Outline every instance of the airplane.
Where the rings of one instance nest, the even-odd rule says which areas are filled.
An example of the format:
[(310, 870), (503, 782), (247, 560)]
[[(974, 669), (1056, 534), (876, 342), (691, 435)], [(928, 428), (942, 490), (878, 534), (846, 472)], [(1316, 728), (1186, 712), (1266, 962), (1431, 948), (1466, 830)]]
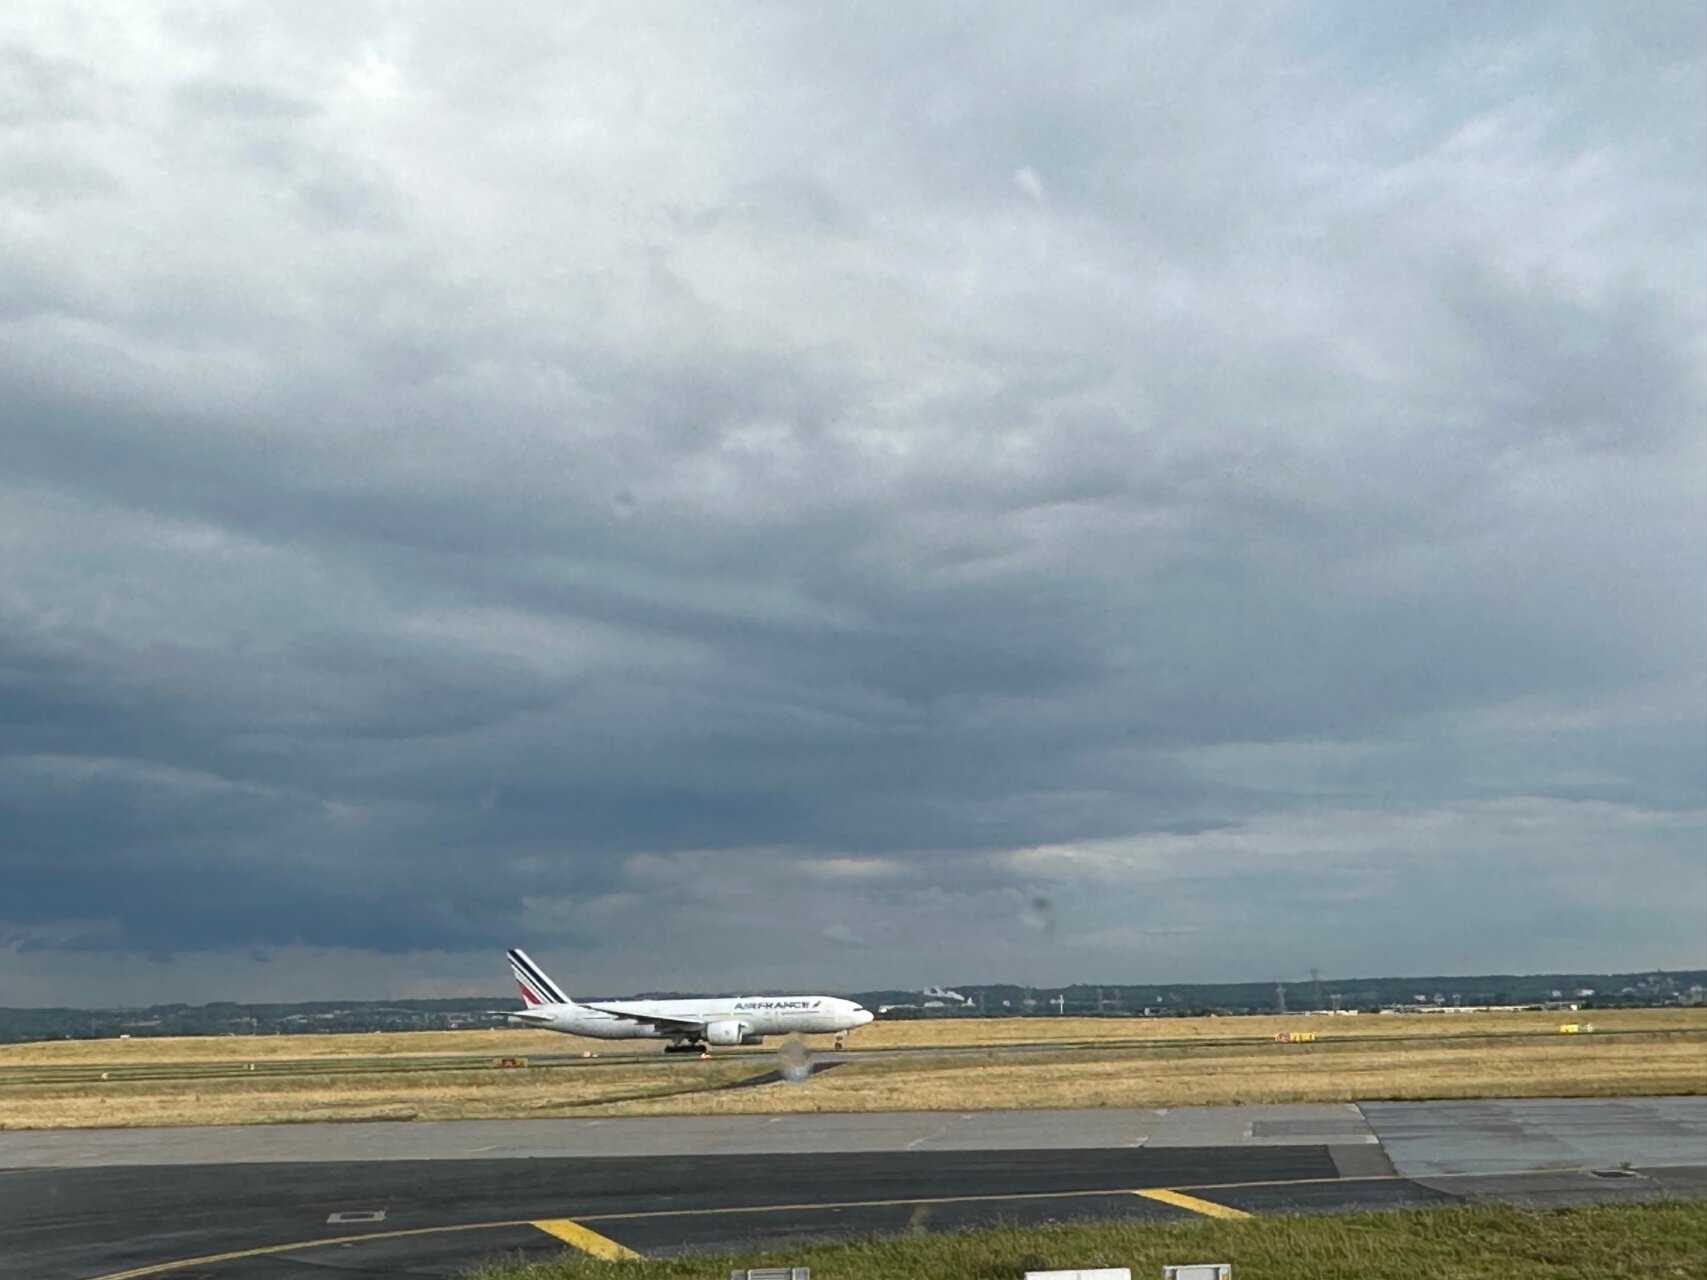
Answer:
[(522, 951), (514, 948), (506, 953), (527, 1007), (519, 1011), (505, 1011), (505, 1016), (542, 1029), (601, 1039), (669, 1039), (664, 1052), (704, 1052), (707, 1046), (756, 1045), (769, 1035), (796, 1033), (836, 1033), (839, 1048), (848, 1032), (873, 1021), (874, 1015), (853, 1001), (829, 996), (730, 997), (578, 1003), (572, 1000)]

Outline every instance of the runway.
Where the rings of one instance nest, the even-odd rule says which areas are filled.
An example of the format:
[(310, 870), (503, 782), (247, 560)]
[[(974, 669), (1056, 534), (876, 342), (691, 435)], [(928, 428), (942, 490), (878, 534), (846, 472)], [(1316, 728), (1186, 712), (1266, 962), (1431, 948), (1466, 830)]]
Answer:
[(47, 1280), (175, 1276), (182, 1280), (299, 1280), (316, 1272), (345, 1277), (454, 1276), (486, 1256), (546, 1256), (571, 1248), (613, 1256), (743, 1248), (870, 1234), (1085, 1218), (1165, 1219), (1438, 1204), (1489, 1197), (1533, 1205), (1707, 1194), (1707, 1098), (1210, 1108), (1128, 1111), (749, 1116), (297, 1126), (215, 1129), (0, 1132), (0, 1276)]

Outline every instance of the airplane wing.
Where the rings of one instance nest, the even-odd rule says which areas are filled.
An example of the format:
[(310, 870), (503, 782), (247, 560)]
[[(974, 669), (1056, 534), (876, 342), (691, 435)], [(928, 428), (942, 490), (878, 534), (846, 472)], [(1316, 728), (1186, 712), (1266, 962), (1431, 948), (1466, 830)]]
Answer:
[(649, 1025), (667, 1033), (698, 1035), (705, 1033), (707, 1022), (700, 1020), (672, 1018), (640, 1013), (616, 1007), (594, 1004), (584, 1004), (585, 1007), (642, 1025)]

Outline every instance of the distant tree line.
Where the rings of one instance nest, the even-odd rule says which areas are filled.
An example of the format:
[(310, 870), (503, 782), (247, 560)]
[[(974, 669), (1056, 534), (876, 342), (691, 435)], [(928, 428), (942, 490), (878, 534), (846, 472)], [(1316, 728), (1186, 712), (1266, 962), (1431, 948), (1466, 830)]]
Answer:
[[(1008, 984), (957, 984), (952, 991), (962, 999), (945, 1001), (923, 992), (879, 991), (848, 993), (869, 1008), (884, 1008), (886, 1017), (1045, 1016), (1169, 1017), (1287, 1012), (1371, 1012), (1394, 1007), (1573, 1004), (1583, 1008), (1707, 1003), (1707, 970), (1613, 974), (1596, 973), (1309, 979), (1303, 982), (1207, 984), (1075, 984), (1063, 987), (1030, 987)], [(512, 994), (440, 1000), (334, 1001), (251, 1004), (224, 1001), (203, 1005), (171, 1004), (132, 1009), (0, 1008), (0, 1042), (95, 1038), (458, 1029), (507, 1025), (492, 1012), (517, 1004)]]

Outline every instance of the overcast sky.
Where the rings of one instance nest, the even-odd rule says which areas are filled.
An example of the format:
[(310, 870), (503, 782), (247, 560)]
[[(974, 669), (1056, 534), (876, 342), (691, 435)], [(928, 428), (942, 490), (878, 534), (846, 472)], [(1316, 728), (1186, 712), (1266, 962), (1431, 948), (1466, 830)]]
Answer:
[(1707, 965), (1707, 12), (1699, 5), (767, 5), (164, 4), (13, 0), (0, 13), (0, 1005), (505, 992), (504, 947), (521, 943), (579, 994), (764, 986), (843, 990), (976, 980), (1137, 982)]

